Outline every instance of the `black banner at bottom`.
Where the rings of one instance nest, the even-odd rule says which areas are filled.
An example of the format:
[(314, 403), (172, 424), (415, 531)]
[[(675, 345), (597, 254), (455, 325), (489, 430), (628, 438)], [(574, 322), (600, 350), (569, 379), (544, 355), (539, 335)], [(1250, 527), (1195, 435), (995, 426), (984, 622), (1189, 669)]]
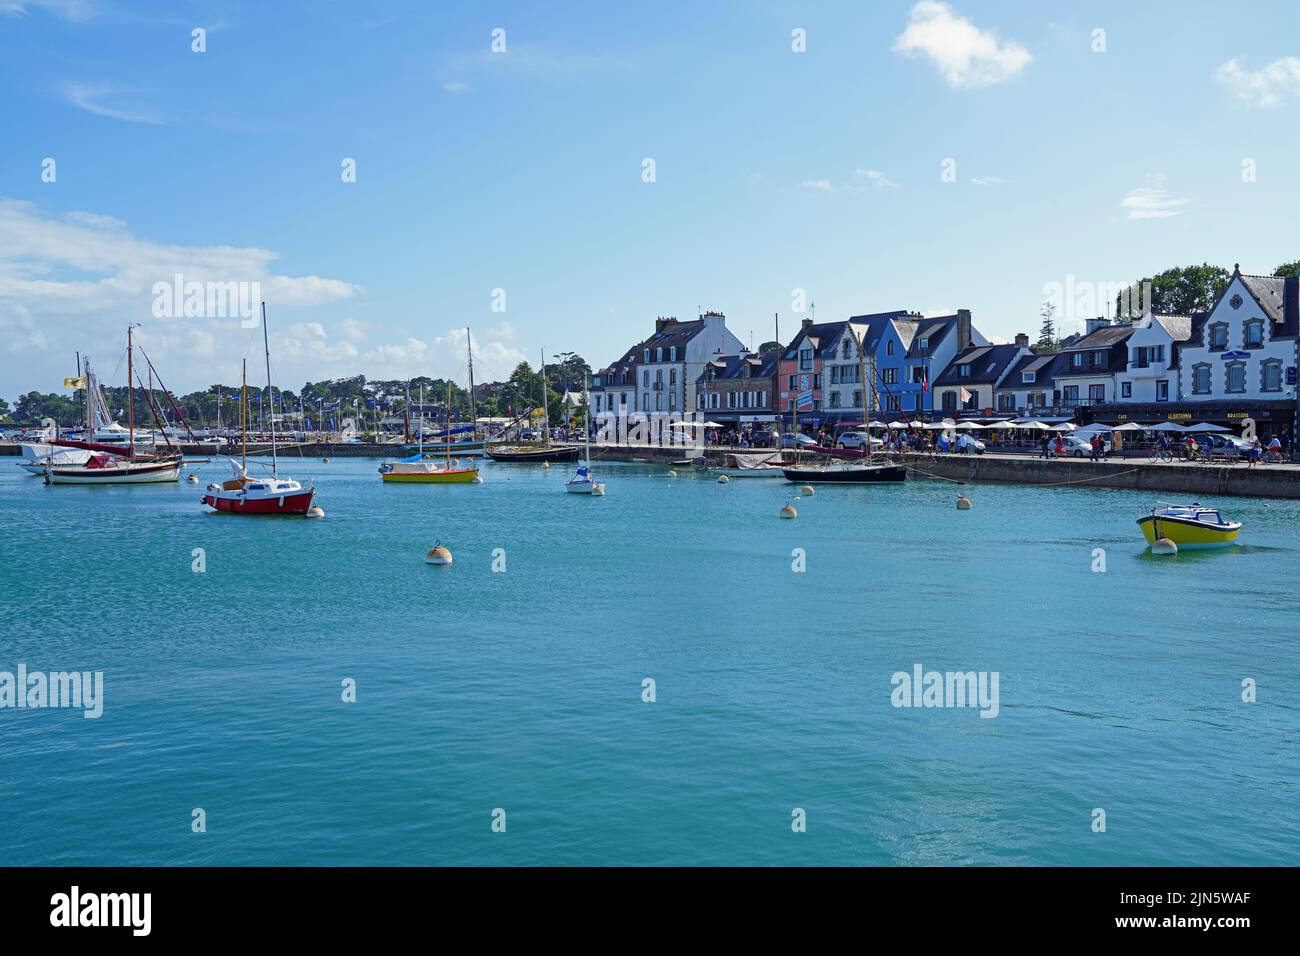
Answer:
[(0, 915), (7, 943), (34, 936), (75, 941), (149, 939), (174, 942), (374, 940), (436, 930), (490, 933), (495, 941), (516, 932), (536, 941), (560, 932), (571, 939), (618, 921), (630, 930), (658, 934), (675, 925), (712, 928), (738, 939), (806, 928), (810, 922), (853, 920), (860, 934), (911, 924), (928, 942), (945, 940), (1076, 938), (1100, 935), (1186, 941), (1193, 934), (1228, 946), (1246, 933), (1283, 929), (1293, 873), (1283, 869), (645, 869), (189, 868), (14, 868), (0, 870)]

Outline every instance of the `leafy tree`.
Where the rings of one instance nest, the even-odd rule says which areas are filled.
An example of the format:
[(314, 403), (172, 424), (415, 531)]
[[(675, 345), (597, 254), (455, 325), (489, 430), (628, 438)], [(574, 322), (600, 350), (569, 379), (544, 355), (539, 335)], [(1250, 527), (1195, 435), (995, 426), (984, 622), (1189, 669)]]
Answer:
[[(1137, 282), (1128, 290), (1131, 307), (1136, 308), (1141, 299), (1132, 294), (1133, 290), (1141, 289), (1144, 283), (1151, 282), (1151, 307), (1154, 312), (1162, 314), (1188, 315), (1209, 310), (1230, 279), (1232, 273), (1221, 267), (1203, 263), (1199, 266), (1174, 267)], [(1116, 300), (1116, 315), (1122, 314), (1124, 292)]]
[(1300, 259), (1280, 265), (1273, 271), (1273, 276), (1278, 277), (1300, 277)]
[(7, 400), (0, 398), (0, 420), (10, 420), (11, 408)]

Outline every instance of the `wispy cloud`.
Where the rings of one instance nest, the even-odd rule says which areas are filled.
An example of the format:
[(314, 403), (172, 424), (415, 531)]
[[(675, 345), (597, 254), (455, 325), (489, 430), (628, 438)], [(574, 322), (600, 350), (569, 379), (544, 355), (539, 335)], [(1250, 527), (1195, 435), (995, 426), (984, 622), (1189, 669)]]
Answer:
[(0, 15), (21, 17), (28, 15), (34, 10), (41, 10), (71, 22), (87, 22), (94, 19), (97, 13), (96, 5), (89, 0), (0, 0)]
[(533, 45), (517, 45), (510, 43), (504, 52), (494, 53), (485, 45), (480, 52), (453, 57), (444, 66), (449, 73), (492, 70), (526, 75), (538, 78), (559, 78), (590, 74), (626, 71), (633, 69), (635, 65), (632, 61), (618, 56), (569, 51)]
[(982, 186), (989, 185), (999, 185), (1005, 182), (1003, 178), (991, 176), (977, 176), (970, 179), (971, 183)]
[(810, 179), (806, 180), (801, 184), (803, 188), (818, 191), (834, 191), (835, 187), (829, 179), (823, 178), (818, 179)]
[(898, 184), (889, 178), (883, 173), (874, 169), (867, 169), (859, 168), (855, 170), (855, 176), (865, 180), (875, 188), (896, 188)]
[(1230, 90), (1239, 102), (1251, 108), (1272, 108), (1281, 104), (1286, 98), (1300, 96), (1300, 57), (1288, 57), (1278, 59), (1255, 71), (1244, 69), (1237, 58), (1231, 59), (1217, 68), (1214, 75), (1216, 80)]
[(999, 42), (994, 31), (979, 29), (969, 20), (957, 14), (948, 4), (934, 0), (921, 0), (910, 9), (908, 26), (896, 39), (892, 48), (894, 52), (909, 56), (924, 54), (931, 59), (951, 87), (973, 89), (990, 86), (1010, 79), (1022, 72), (1034, 58), (1025, 47), (1014, 41)]
[(1180, 214), (1189, 199), (1171, 197), (1162, 185), (1153, 187), (1141, 187), (1133, 190), (1122, 200), (1121, 205), (1127, 212), (1126, 219), (1131, 220), (1146, 220), (1172, 217)]
[(460, 81), (450, 81), (443, 84), (443, 91), (454, 94), (464, 94), (472, 91), (469, 85)]
[(96, 115), (128, 122), (155, 125), (165, 125), (167, 121), (165, 117), (149, 108), (123, 101), (124, 92), (107, 85), (96, 85), (72, 82), (64, 85), (61, 91), (68, 102), (81, 109)]

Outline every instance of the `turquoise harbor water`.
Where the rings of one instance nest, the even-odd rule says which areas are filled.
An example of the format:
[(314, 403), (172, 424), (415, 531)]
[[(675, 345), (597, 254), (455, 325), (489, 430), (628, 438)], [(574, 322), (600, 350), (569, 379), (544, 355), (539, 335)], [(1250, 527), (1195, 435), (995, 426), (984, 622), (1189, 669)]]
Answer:
[[(1245, 524), (1244, 546), (1227, 553), (1148, 557), (1134, 519), (1151, 501), (1129, 492), (971, 485), (972, 511), (956, 512), (954, 485), (916, 481), (898, 487), (820, 488), (785, 522), (776, 513), (798, 490), (774, 480), (716, 480), (647, 466), (608, 466), (603, 500), (563, 494), (568, 467), (485, 465), (481, 487), (383, 486), (371, 460), (293, 462), (290, 474), (316, 480), (327, 519), (250, 519), (204, 513), (198, 485), (49, 489), (5, 463), (0, 481), (0, 669), (104, 671), (104, 716), (92, 721), (71, 710), (0, 710), (0, 864), (1296, 864), (1300, 859), (1296, 812), (1300, 618), (1294, 586), (1300, 550), (1300, 502), (1216, 501)], [(999, 672), (999, 711), (893, 708), (891, 674), (924, 668)], [(427, 567), (422, 557), (439, 536), (456, 554), (452, 568)], [(1258, 681), (1258, 703), (1242, 703), (1242, 678)], [(206, 810), (207, 833), (191, 833), (191, 809)], [(794, 807), (807, 811), (807, 833), (790, 831)], [(357, 703), (341, 701), (342, 679), (356, 679)], [(496, 807), (508, 812), (505, 834), (490, 831)], [(217, 462), (195, 468), (205, 482), (225, 472)], [(193, 548), (206, 550), (206, 573), (191, 571)], [(792, 572), (792, 549), (805, 549), (807, 572)], [(657, 701), (641, 701), (643, 678), (656, 681)], [(1091, 831), (1095, 807), (1106, 810), (1106, 833)], [(495, 548), (505, 548), (506, 572), (491, 571)], [(1106, 573), (1093, 573), (1094, 548), (1105, 549)]]

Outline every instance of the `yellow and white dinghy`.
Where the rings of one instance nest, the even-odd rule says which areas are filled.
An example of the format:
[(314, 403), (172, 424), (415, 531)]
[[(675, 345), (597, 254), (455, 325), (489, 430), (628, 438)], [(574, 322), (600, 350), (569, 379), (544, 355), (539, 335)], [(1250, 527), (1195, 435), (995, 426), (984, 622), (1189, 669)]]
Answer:
[(1217, 509), (1204, 507), (1195, 502), (1189, 505), (1174, 505), (1162, 503), (1137, 520), (1148, 543), (1153, 544), (1163, 539), (1171, 540), (1179, 549), (1224, 547), (1236, 543), (1242, 523), (1225, 519)]

